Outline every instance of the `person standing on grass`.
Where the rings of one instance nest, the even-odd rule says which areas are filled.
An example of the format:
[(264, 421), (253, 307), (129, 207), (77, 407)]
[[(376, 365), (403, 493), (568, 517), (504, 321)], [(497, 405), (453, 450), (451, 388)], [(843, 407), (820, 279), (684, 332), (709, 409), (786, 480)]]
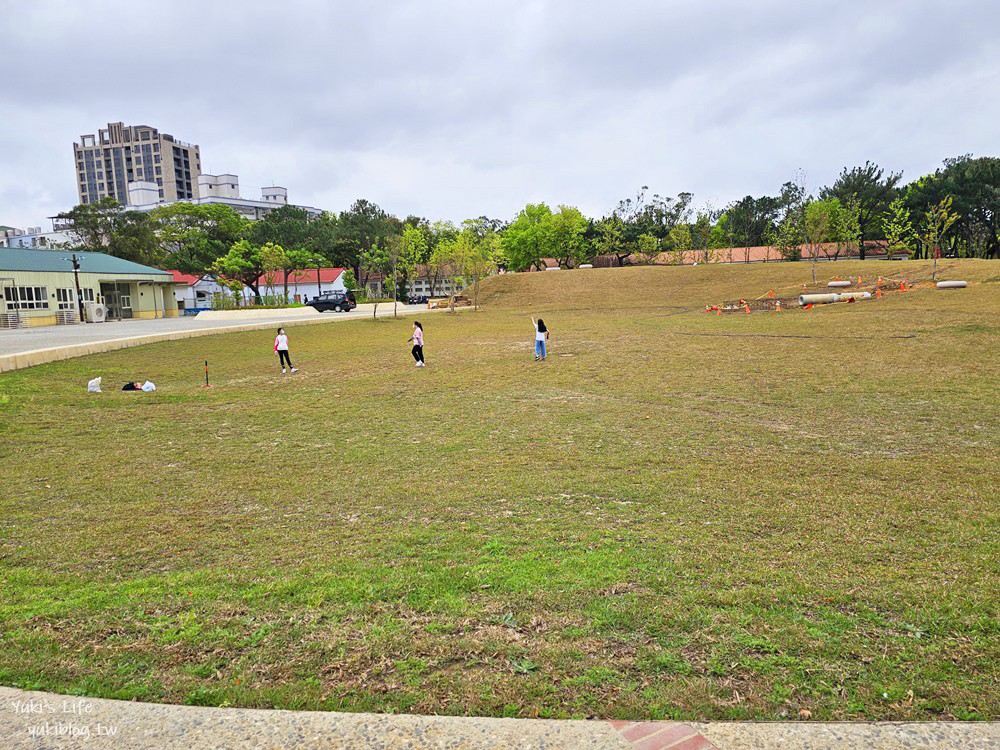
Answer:
[(286, 373), (286, 364), (293, 374), (298, 371), (292, 364), (289, 354), (289, 349), (288, 338), (283, 328), (279, 328), (275, 341), (274, 350), (279, 356), (279, 362), (282, 367), (282, 374)]
[(538, 319), (537, 322), (532, 318), (533, 325), (535, 330), (535, 361), (541, 360), (545, 360), (547, 355), (546, 344), (549, 334), (547, 327), (542, 319)]
[(416, 362), (416, 367), (424, 367), (425, 365), (423, 350), (423, 332), (422, 325), (418, 322), (414, 320), (413, 327), (413, 333), (408, 340), (413, 342), (413, 346), (411, 352)]

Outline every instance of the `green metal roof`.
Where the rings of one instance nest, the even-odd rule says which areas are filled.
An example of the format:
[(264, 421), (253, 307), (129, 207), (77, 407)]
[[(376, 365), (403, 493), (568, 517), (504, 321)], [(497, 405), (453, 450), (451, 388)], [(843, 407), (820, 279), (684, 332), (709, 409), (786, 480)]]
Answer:
[(85, 251), (30, 249), (18, 248), (0, 248), (0, 271), (47, 272), (72, 272), (72, 265), (67, 259), (75, 252), (80, 260), (80, 272), (121, 275), (163, 275), (168, 281), (173, 279), (169, 272), (101, 253)]

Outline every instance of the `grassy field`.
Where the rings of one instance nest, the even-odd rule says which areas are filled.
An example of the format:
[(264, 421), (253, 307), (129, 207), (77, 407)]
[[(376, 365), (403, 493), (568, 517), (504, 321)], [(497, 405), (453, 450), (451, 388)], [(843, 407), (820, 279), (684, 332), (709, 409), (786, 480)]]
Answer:
[[(428, 368), (415, 369), (408, 353), (409, 321), (361, 321), (288, 329), (299, 375), (280, 376), (269, 331), (157, 344), (0, 375), (0, 684), (91, 696), (211, 705), (519, 716), (718, 719), (1000, 719), (998, 564), (1000, 557), (1000, 263), (950, 261), (943, 277), (970, 279), (970, 289), (944, 292), (924, 286), (877, 301), (745, 316), (704, 314), (704, 304), (767, 293), (795, 294), (809, 278), (808, 265), (593, 270), (498, 277), (483, 288), (484, 310), (424, 317)], [(927, 265), (870, 262), (820, 267), (825, 274), (888, 273), (926, 279)], [(530, 315), (543, 315), (552, 331), (552, 358), (533, 363)], [(117, 392), (126, 379), (156, 381), (153, 395)], [(211, 361), (215, 388), (198, 387), (205, 358)], [(86, 380), (103, 374), (107, 393), (87, 394)]]

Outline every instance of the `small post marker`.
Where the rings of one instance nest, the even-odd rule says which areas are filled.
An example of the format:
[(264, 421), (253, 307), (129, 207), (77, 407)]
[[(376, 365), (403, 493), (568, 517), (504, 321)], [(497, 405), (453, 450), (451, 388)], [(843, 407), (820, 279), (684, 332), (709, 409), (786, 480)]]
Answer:
[(210, 388), (212, 387), (209, 382), (209, 371), (208, 362), (206, 359), (204, 362), (204, 377), (205, 381), (202, 387)]

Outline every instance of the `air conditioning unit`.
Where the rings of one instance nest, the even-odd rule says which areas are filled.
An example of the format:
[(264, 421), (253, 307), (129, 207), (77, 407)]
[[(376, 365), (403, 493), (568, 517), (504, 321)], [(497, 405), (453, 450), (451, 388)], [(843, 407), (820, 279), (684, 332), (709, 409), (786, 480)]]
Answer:
[(87, 302), (85, 306), (86, 321), (92, 323), (96, 323), (105, 322), (107, 315), (107, 308), (104, 304), (93, 302)]

